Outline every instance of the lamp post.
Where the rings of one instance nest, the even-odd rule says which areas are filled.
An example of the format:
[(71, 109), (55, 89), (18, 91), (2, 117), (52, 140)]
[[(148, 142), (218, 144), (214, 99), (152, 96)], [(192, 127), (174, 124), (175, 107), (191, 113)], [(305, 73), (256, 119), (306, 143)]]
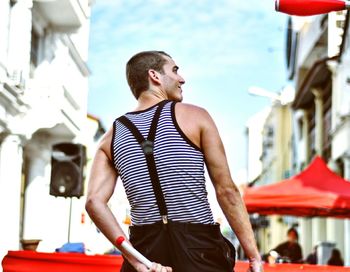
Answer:
[(257, 96), (264, 97), (271, 99), (273, 101), (280, 101), (281, 99), (280, 95), (277, 94), (260, 87), (255, 86), (251, 86), (250, 88), (249, 86), (248, 93), (251, 95)]
[(294, 88), (291, 86), (287, 86), (283, 88), (279, 94), (265, 89), (257, 86), (252, 86), (248, 88), (248, 92), (250, 95), (264, 97), (269, 98), (272, 102), (276, 102), (284, 106), (290, 103), (294, 100), (295, 92)]

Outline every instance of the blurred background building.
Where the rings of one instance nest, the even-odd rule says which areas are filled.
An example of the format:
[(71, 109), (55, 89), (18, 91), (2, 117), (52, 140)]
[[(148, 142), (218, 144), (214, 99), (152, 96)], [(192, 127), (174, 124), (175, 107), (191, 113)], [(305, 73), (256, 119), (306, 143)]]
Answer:
[[(91, 0), (0, 0), (0, 213), (2, 217), (0, 237), (0, 259), (10, 250), (22, 249), (21, 241), (41, 240), (38, 250), (51, 252), (66, 242), (84, 242), (91, 253), (103, 253), (111, 246), (87, 216), (84, 206), (84, 194), (79, 198), (54, 197), (49, 194), (50, 188), (52, 145), (63, 142), (86, 145), (86, 174), (91, 164), (97, 143), (105, 130), (98, 117), (87, 114), (88, 79), (90, 72), (87, 66)], [(304, 18), (289, 17), (286, 37), (287, 75), (293, 86), (274, 94), (260, 90), (260, 94), (271, 99), (271, 106), (252, 117), (247, 124), (247, 174), (250, 187), (278, 182), (298, 173), (308, 165), (315, 155), (321, 155), (331, 168), (344, 178), (350, 180), (350, 46), (349, 12), (340, 12)], [(350, 220), (345, 220), (278, 216), (260, 217), (253, 214), (252, 221), (261, 251), (265, 253), (285, 239), (286, 228), (297, 225), (304, 256), (311, 252), (313, 246), (323, 241), (335, 243), (345, 258), (346, 265), (350, 265)], [(119, 182), (110, 205), (125, 230), (130, 222), (125, 196)]]
[[(87, 236), (96, 241), (96, 236), (102, 236), (85, 214), (85, 197), (75, 198), (54, 197), (49, 194), (50, 184), (52, 146), (57, 143), (64, 142), (81, 144), (87, 147), (87, 166), (89, 166), (98, 140), (105, 130), (98, 118), (87, 115), (88, 78), (90, 73), (87, 64), (91, 1), (85, 0), (58, 0), (54, 1), (36, 0), (1, 0), (0, 5), (0, 181), (0, 213), (2, 217), (0, 237), (0, 260), (8, 250), (17, 250), (21, 248), (20, 240), (41, 240), (38, 250), (51, 252), (69, 240), (79, 242), (89, 242)], [(72, 199), (72, 211), (69, 219), (70, 201)], [(106, 244), (99, 249), (106, 250)], [(71, 228), (67, 229), (71, 218)], [(94, 245), (90, 244), (93, 250)], [(98, 247), (98, 242), (94, 243)]]
[[(272, 102), (270, 115), (266, 118), (259, 143), (262, 148), (261, 157), (262, 168), (260, 174), (253, 180), (249, 180), (254, 186), (277, 182), (296, 174), (303, 170), (312, 160), (317, 155), (322, 156), (331, 169), (350, 181), (350, 69), (349, 65), (350, 47), (349, 13), (344, 11), (309, 17), (289, 17), (288, 22), (286, 42), (286, 50), (287, 76), (294, 86), (295, 90), (295, 98), (287, 103)], [(269, 218), (271, 228), (263, 230), (265, 234), (259, 236), (260, 244), (264, 245), (261, 251), (266, 252), (274, 247), (285, 238), (285, 228), (296, 225), (300, 233), (300, 242), (303, 249), (304, 258), (311, 252), (314, 245), (327, 241), (335, 244), (340, 250), (345, 259), (345, 264), (350, 265), (350, 227), (349, 220), (312, 218), (297, 218), (273, 216)]]
[[(248, 156), (248, 160), (251, 156), (258, 157), (261, 167), (248, 167), (248, 176), (254, 171), (254, 178), (249, 180), (250, 182), (249, 186), (259, 186), (274, 183), (290, 177), (291, 173), (292, 145), (292, 112), (290, 105), (294, 97), (294, 89), (291, 87), (287, 87), (278, 95), (273, 96), (273, 93), (254, 87), (250, 89), (250, 93), (271, 99), (271, 106), (268, 110), (257, 114), (265, 117), (258, 122), (248, 122), (247, 127), (255, 126), (260, 128), (260, 133), (255, 130), (248, 129), (248, 146), (252, 146), (251, 151)], [(288, 217), (272, 216), (268, 217), (268, 224), (266, 224), (266, 218), (253, 216), (252, 219), (253, 224), (256, 234), (259, 238), (259, 245), (261, 252), (268, 252), (272, 247), (272, 245), (276, 245), (285, 239), (285, 234), (288, 227)], [(259, 174), (256, 169), (260, 169)], [(262, 223), (261, 227), (258, 222)], [(252, 135), (260, 135), (259, 137)]]

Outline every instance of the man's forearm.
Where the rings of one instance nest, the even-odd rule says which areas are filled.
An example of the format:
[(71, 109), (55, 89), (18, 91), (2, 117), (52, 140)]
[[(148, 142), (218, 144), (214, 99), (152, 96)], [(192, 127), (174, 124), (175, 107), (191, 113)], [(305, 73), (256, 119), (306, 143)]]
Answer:
[(90, 217), (97, 227), (106, 237), (113, 244), (115, 244), (115, 239), (121, 235), (125, 235), (123, 231), (118, 223), (115, 218), (113, 214), (107, 205), (99, 201), (92, 200), (88, 200), (86, 204), (86, 209)]
[[(117, 237), (122, 236), (126, 237), (125, 234), (121, 228), (115, 217), (108, 206), (104, 203), (100, 201), (92, 200), (88, 200), (86, 204), (86, 209), (90, 217), (98, 228), (113, 245), (117, 246), (116, 241)], [(130, 255), (126, 252), (119, 248), (123, 254), (134, 267), (140, 264), (134, 257)]]
[(255, 259), (259, 261), (261, 260), (259, 253), (257, 249), (256, 243), (252, 229), (247, 211), (240, 194), (238, 190), (234, 184), (231, 186), (223, 188), (217, 188), (217, 198), (220, 205), (231, 227), (234, 231), (236, 235), (239, 240), (242, 247), (249, 259)]

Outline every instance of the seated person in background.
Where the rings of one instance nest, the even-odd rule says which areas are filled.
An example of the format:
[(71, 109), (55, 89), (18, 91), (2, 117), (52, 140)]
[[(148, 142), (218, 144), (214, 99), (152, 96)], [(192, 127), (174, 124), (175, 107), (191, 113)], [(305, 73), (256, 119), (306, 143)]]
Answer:
[(312, 251), (307, 257), (305, 261), (308, 264), (317, 264), (317, 246), (314, 246)]
[[(295, 228), (290, 228), (287, 232), (287, 241), (279, 245), (270, 252), (273, 252), (274, 250), (274, 254), (269, 254), (273, 257), (272, 258), (277, 259), (276, 256), (278, 252), (278, 257), (286, 260), (283, 262), (300, 263), (302, 262), (302, 251), (300, 246), (298, 243), (298, 233)], [(270, 264), (271, 263), (271, 259), (270, 257), (269, 260)]]
[(332, 253), (330, 259), (329, 259), (327, 264), (329, 265), (340, 266), (344, 266), (344, 263), (342, 258), (341, 255), (340, 251), (338, 249), (334, 248), (332, 251)]

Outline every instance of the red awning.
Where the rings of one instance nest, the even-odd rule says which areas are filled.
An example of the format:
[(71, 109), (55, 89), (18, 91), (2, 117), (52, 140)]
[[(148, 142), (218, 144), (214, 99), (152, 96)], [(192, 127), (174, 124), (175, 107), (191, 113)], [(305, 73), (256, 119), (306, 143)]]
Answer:
[(322, 216), (344, 218), (350, 218), (350, 182), (337, 175), (329, 169), (324, 161), (320, 157), (316, 157), (312, 163), (303, 171), (299, 174), (289, 179), (271, 185), (248, 188), (244, 193), (243, 198), (249, 213), (258, 213), (264, 215), (275, 214), (301, 216)]
[[(71, 253), (42, 253), (30, 251), (9, 251), (2, 262), (3, 271), (6, 272), (85, 272), (119, 272), (123, 261), (122, 256), (88, 256), (83, 254)], [(295, 272), (299, 271), (318, 272), (324, 271), (341, 272), (350, 272), (350, 267), (323, 266), (317, 265), (293, 264), (276, 264), (272, 265), (264, 264), (264, 272)], [(246, 272), (248, 268), (248, 262), (236, 261), (235, 272)]]

